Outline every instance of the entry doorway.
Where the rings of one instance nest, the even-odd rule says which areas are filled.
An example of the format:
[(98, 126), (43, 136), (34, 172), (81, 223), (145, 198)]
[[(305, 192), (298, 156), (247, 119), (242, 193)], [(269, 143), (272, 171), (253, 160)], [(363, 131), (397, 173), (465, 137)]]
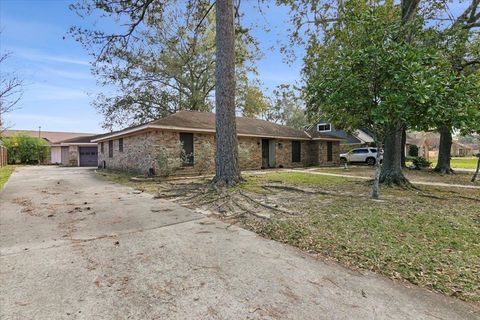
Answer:
[(262, 139), (262, 168), (275, 168), (275, 144), (274, 140), (270, 139)]

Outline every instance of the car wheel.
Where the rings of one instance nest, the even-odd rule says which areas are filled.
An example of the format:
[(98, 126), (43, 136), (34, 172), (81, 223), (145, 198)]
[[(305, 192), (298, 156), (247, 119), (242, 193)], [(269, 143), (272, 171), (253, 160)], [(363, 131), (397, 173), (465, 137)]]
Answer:
[(343, 165), (347, 163), (348, 162), (347, 159), (342, 157), (340, 160), (340, 164)]
[(375, 158), (369, 157), (371, 158), (367, 158), (366, 161), (367, 165), (373, 166), (373, 164), (374, 166), (376, 162)]

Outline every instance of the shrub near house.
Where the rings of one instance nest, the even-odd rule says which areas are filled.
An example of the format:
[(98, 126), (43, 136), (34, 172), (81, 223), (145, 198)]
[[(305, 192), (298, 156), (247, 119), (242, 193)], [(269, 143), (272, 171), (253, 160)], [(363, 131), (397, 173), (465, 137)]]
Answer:
[(45, 140), (40, 138), (35, 138), (25, 135), (21, 134), (6, 138), (1, 138), (4, 144), (8, 151), (8, 164), (34, 164), (45, 163), (48, 159), (50, 152), (50, 148)]

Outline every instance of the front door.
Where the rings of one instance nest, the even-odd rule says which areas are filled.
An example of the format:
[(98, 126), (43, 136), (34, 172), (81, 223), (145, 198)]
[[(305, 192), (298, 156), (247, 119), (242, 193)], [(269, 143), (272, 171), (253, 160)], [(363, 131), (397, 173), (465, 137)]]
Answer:
[(262, 139), (262, 168), (274, 168), (275, 166), (275, 144), (273, 140), (269, 139)]
[(269, 166), (269, 149), (270, 151), (269, 144), (269, 139), (262, 139), (262, 168), (268, 168)]

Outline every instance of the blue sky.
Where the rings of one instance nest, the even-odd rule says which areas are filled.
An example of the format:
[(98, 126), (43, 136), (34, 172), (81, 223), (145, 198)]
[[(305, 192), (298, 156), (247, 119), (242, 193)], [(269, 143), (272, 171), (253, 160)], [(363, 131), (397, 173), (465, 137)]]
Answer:
[[(24, 93), (19, 105), (19, 109), (5, 116), (6, 123), (16, 129), (37, 130), (40, 125), (44, 131), (102, 132), (100, 124), (102, 120), (91, 105), (92, 94), (103, 89), (96, 84), (94, 77), (90, 73), (89, 58), (84, 49), (67, 34), (69, 26), (83, 26), (88, 27), (92, 20), (86, 22), (69, 10), (68, 5), (73, 1), (52, 0), (48, 1), (36, 0), (0, 0), (0, 27), (2, 31), (0, 41), (0, 51), (12, 54), (1, 72), (14, 72), (25, 81)], [(280, 8), (273, 5), (263, 6), (263, 15), (256, 9), (257, 0), (242, 1), (243, 10), (248, 16), (247, 24), (257, 22), (268, 27), (271, 31), (266, 33), (265, 28), (258, 28), (253, 32), (260, 42), (264, 57), (258, 63), (259, 78), (263, 83), (265, 89), (270, 90), (281, 83), (293, 83), (298, 80), (301, 67), (301, 60), (287, 64), (279, 51), (280, 43), (287, 41), (288, 13), (287, 8)], [(303, 51), (299, 49), (300, 56)]]
[[(79, 43), (76, 42), (66, 33), (71, 26), (91, 27), (92, 19), (85, 21), (69, 10), (68, 5), (73, 1), (61, 0), (0, 0), (0, 51), (13, 53), (1, 72), (14, 72), (25, 81), (24, 94), (18, 109), (5, 117), (6, 122), (14, 128), (28, 130), (37, 130), (39, 126), (48, 131), (102, 132), (100, 124), (102, 120), (91, 105), (92, 97), (95, 93), (106, 89), (96, 85), (95, 78), (90, 74), (89, 57)], [(244, 22), (248, 26), (257, 23), (263, 27), (253, 28), (253, 34), (258, 40), (264, 55), (257, 65), (260, 79), (266, 92), (270, 91), (277, 85), (285, 83), (294, 83), (300, 80), (301, 60), (304, 51), (300, 48), (295, 48), (298, 59), (286, 64), (285, 58), (280, 52), (280, 45), (288, 42), (288, 8), (275, 6), (273, 0), (264, 2), (261, 14), (256, 6), (259, 0), (242, 0), (242, 10), (245, 14)], [(456, 16), (466, 5), (465, 1), (453, 1), (449, 9)], [(266, 33), (265, 27), (271, 30)]]

